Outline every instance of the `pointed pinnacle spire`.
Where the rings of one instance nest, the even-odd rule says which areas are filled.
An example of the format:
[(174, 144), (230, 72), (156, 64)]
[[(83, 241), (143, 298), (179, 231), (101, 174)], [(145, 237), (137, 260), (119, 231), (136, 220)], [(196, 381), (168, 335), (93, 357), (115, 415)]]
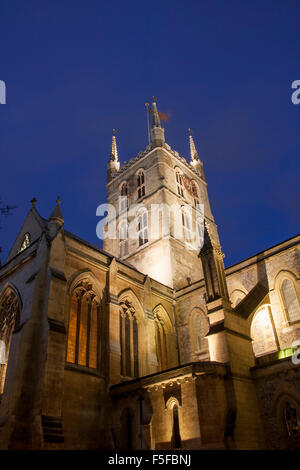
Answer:
[(152, 127), (150, 131), (150, 137), (151, 143), (153, 147), (157, 147), (164, 146), (165, 143), (164, 130), (161, 125), (159, 114), (156, 103), (157, 100), (154, 96), (153, 99), (152, 108), (148, 110), (151, 112), (152, 116)]
[(113, 129), (112, 143), (111, 147), (110, 160), (116, 162), (118, 162), (118, 154), (117, 147), (116, 136), (117, 130), (115, 129)]
[(220, 298), (228, 302), (229, 299), (223, 260), (224, 255), (218, 242), (215, 240), (210, 232), (210, 224), (205, 221), (204, 232), (204, 242), (202, 247), (198, 256), (200, 257), (203, 269), (206, 291), (206, 303), (220, 299)]
[(192, 137), (193, 131), (190, 129), (188, 129), (189, 133), (190, 152), (191, 161), (200, 160), (198, 154), (194, 141), (193, 136)]
[(64, 220), (62, 214), (60, 206), (61, 200), (61, 199), (58, 195), (56, 202), (56, 206), (52, 212), (49, 218), (49, 221), (53, 221), (59, 225), (60, 226), (62, 226), (64, 224)]
[(188, 129), (189, 133), (190, 154), (190, 158), (191, 158), (190, 164), (194, 167), (194, 169), (200, 173), (201, 177), (205, 180), (204, 172), (203, 168), (203, 164), (199, 157), (194, 141), (193, 136), (193, 131), (190, 129)]
[(205, 219), (204, 224), (204, 234), (203, 245), (200, 251), (200, 253), (206, 252), (209, 249), (213, 248), (212, 239), (209, 230), (209, 225)]
[(111, 181), (112, 177), (112, 175), (118, 171), (120, 167), (120, 163), (118, 157), (118, 152), (117, 147), (116, 136), (117, 130), (113, 129), (112, 143), (111, 148), (110, 157), (107, 166), (107, 182)]
[(152, 113), (152, 128), (157, 127), (161, 128), (161, 124), (157, 108), (156, 104), (157, 98), (153, 96)]

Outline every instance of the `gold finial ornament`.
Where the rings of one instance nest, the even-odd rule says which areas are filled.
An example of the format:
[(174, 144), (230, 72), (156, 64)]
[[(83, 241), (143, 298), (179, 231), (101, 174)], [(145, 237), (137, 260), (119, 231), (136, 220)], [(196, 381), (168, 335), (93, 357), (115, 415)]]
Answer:
[(33, 199), (30, 201), (32, 205), (32, 207), (36, 207), (35, 206), (37, 202), (37, 200), (34, 196)]
[(192, 129), (189, 128), (188, 131), (191, 136), (193, 133)]
[(116, 135), (117, 134), (117, 130), (115, 129), (113, 129), (113, 135)]
[(153, 101), (156, 102), (157, 100), (157, 99), (154, 95), (153, 97)]
[(56, 202), (58, 206), (61, 202), (61, 200), (60, 196), (58, 196)]

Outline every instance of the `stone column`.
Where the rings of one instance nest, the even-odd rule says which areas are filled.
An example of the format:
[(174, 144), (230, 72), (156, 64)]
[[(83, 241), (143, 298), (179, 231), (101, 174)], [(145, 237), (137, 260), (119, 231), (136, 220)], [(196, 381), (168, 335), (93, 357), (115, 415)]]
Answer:
[(117, 263), (114, 257), (109, 268), (107, 280), (107, 316), (108, 330), (107, 352), (108, 380), (110, 384), (118, 383), (120, 381), (121, 371), (121, 366), (120, 362), (121, 358), (120, 339), (120, 307), (118, 301), (117, 272)]
[[(66, 287), (66, 279), (63, 273), (53, 269), (51, 271), (52, 275), (49, 290), (48, 317), (49, 330), (48, 333), (47, 357), (43, 387), (42, 394), (42, 423), (44, 442), (44, 449), (56, 449), (63, 448), (64, 444), (62, 416), (62, 405), (64, 373), (66, 350), (66, 343), (65, 308), (64, 300), (67, 296)], [(67, 310), (69, 306), (69, 301), (67, 304)]]
[(154, 317), (152, 309), (151, 290), (151, 281), (149, 277), (150, 276), (146, 276), (144, 286), (144, 306), (146, 328), (147, 334), (147, 352), (146, 365), (147, 369), (145, 375), (157, 372), (158, 362), (157, 363), (156, 344), (156, 337), (155, 324)]

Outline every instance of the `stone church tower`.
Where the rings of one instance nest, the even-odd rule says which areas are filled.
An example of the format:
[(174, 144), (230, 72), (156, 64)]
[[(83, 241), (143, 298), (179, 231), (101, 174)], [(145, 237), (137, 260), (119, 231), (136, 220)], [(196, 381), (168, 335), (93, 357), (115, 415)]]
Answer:
[[(300, 319), (300, 234), (225, 268), (216, 225), (210, 208), (203, 168), (191, 134), (189, 163), (166, 143), (155, 101), (151, 106), (152, 120), (149, 145), (134, 158), (120, 166), (115, 132), (107, 169), (108, 202), (115, 208), (116, 220), (109, 214), (106, 229), (111, 236), (105, 239), (103, 250), (65, 229), (60, 198), (47, 219), (40, 215), (35, 198), (4, 263), (0, 268), (0, 449), (154, 449), (300, 449), (300, 443)], [(164, 206), (177, 208), (169, 226), (163, 224), (161, 210)], [(178, 237), (177, 221), (182, 221), (182, 238)], [(199, 246), (194, 250), (193, 232), (199, 239)], [(190, 213), (185, 212), (185, 205), (191, 207)]]
[[(190, 159), (189, 163), (167, 144), (155, 100), (152, 106), (152, 126), (150, 130), (150, 143), (144, 152), (140, 152), (137, 156), (120, 166), (115, 135), (113, 136), (110, 160), (108, 166), (107, 201), (115, 206), (117, 219), (117, 236), (115, 240), (104, 239), (103, 246), (104, 250), (127, 261), (140, 271), (171, 287), (178, 288), (202, 278), (202, 268), (198, 258), (199, 249), (190, 249), (185, 242), (186, 237), (191, 231), (197, 232), (196, 224), (199, 224), (199, 233), (202, 229), (203, 219), (202, 211), (197, 215), (197, 203), (203, 210), (205, 219), (209, 224), (211, 233), (216, 243), (219, 243), (217, 229), (210, 207), (202, 162), (200, 160), (191, 134), (190, 137)], [(140, 214), (136, 239), (127, 238), (128, 226), (131, 219)], [(189, 205), (191, 209), (190, 214), (183, 211), (183, 205)], [(182, 236), (180, 240), (174, 235), (178, 226)], [(162, 205), (168, 212), (168, 216), (163, 212)], [(162, 222), (164, 215), (167, 223), (170, 219), (170, 224)], [(137, 204), (142, 207), (134, 209)], [(155, 238), (150, 237), (155, 232)]]

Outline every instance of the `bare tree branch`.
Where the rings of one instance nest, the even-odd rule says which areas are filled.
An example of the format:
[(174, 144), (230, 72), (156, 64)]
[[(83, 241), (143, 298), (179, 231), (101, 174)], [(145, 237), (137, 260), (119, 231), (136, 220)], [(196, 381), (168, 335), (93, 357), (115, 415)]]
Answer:
[(16, 207), (16, 206), (4, 204), (0, 198), (0, 230), (2, 227), (3, 219), (8, 217)]

